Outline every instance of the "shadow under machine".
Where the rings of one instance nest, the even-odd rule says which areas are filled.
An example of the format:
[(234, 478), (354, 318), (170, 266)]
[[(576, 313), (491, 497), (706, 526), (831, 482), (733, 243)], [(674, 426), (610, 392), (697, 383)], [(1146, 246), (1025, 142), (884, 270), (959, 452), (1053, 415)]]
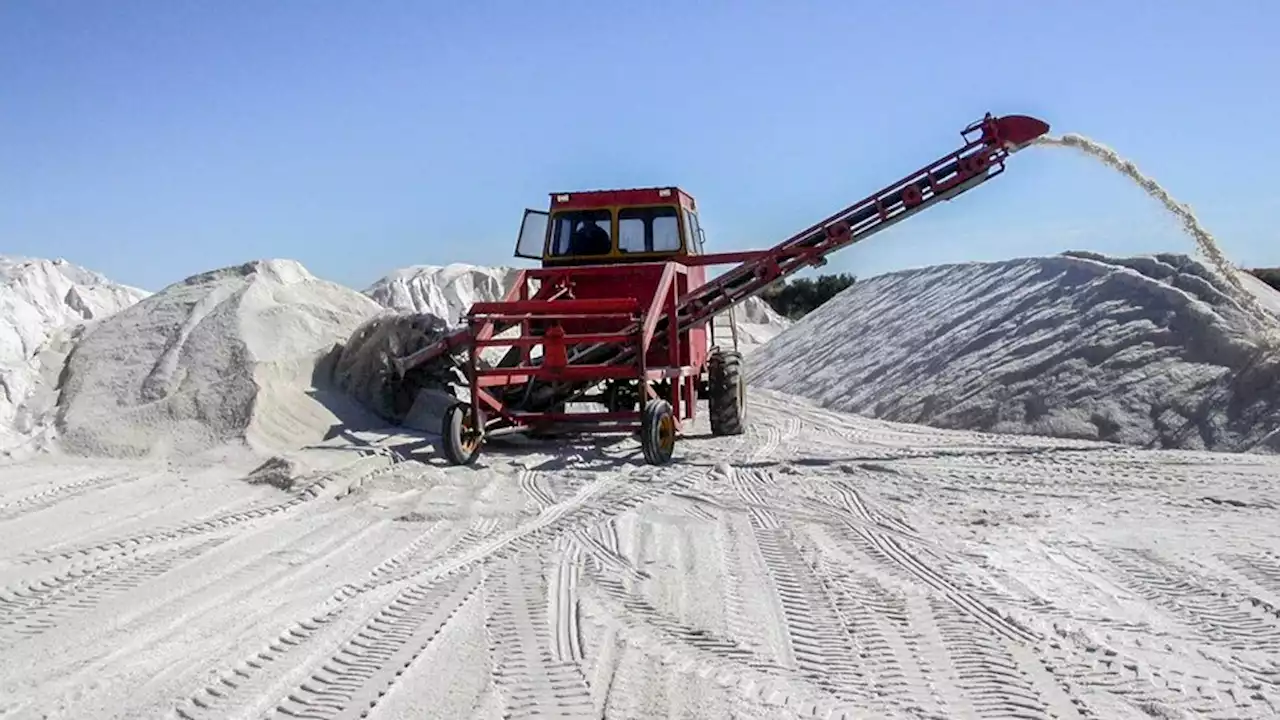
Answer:
[[(698, 398), (706, 399), (712, 435), (738, 434), (744, 430), (746, 404), (742, 362), (734, 334), (729, 348), (715, 344), (715, 321), (771, 284), (805, 268), (823, 264), (827, 256), (941, 201), (948, 200), (1003, 172), (1005, 158), (1049, 131), (1047, 123), (1022, 115), (988, 116), (961, 131), (964, 146), (766, 250), (707, 254), (694, 197), (677, 187), (552, 193), (548, 210), (525, 210), (515, 256), (540, 261), (540, 267), (520, 270), (503, 300), (473, 303), (462, 325), (443, 334), (424, 347), (392, 359), (394, 381), (413, 391), (416, 386), (446, 387), (455, 399), (446, 407), (441, 424), (444, 454), (453, 464), (469, 464), (477, 458), (485, 440), (505, 433), (638, 432), (646, 462), (663, 465), (672, 459), (677, 437), (695, 416)], [(709, 267), (733, 266), (709, 280)]]

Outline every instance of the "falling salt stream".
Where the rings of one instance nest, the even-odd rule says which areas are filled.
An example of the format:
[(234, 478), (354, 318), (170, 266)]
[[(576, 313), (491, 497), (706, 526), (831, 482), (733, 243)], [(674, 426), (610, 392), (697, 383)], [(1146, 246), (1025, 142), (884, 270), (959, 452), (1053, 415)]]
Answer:
[(1212, 235), (1204, 228), (1188, 206), (1178, 202), (1156, 181), (1142, 173), (1133, 162), (1123, 158), (1113, 149), (1081, 135), (1072, 133), (1061, 136), (1041, 136), (1034, 144), (1074, 148), (1116, 170), (1132, 180), (1149, 195), (1162, 203), (1167, 209), (1181, 220), (1184, 228), (1192, 237), (1204, 255), (1234, 289), (1237, 301), (1253, 314), (1259, 325), (1259, 342), (1267, 350), (1280, 352), (1280, 322), (1259, 304), (1253, 294), (1244, 287), (1237, 274), (1239, 272), (1223, 254)]

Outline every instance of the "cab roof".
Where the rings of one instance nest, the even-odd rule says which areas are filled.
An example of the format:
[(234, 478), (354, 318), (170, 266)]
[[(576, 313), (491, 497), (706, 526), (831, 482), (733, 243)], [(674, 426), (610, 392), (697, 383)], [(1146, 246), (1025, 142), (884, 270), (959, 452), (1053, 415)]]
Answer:
[(582, 209), (595, 209), (619, 206), (641, 206), (678, 204), (682, 207), (696, 212), (696, 203), (692, 196), (675, 186), (565, 192), (551, 194), (551, 211)]

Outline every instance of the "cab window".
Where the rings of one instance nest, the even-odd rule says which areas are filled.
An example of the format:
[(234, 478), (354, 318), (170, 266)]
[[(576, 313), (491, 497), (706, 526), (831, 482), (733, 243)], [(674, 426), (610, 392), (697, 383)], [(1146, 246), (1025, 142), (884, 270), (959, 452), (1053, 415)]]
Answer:
[(644, 208), (629, 208), (619, 211), (619, 250), (624, 253), (650, 253), (673, 252), (680, 250), (679, 215), (676, 207), (671, 206)]
[(611, 232), (612, 217), (609, 210), (581, 210), (557, 213), (554, 217), (551, 244), (551, 255), (556, 257), (575, 256), (592, 256), (607, 255), (612, 251), (613, 243)]

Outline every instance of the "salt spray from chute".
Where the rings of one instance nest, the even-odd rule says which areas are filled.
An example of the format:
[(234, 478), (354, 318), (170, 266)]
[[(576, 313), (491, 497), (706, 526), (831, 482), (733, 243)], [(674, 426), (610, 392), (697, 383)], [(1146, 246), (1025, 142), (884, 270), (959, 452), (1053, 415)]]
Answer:
[(1238, 276), (1239, 270), (1227, 259), (1214, 238), (1202, 225), (1189, 206), (1178, 202), (1156, 181), (1141, 172), (1133, 162), (1123, 158), (1114, 149), (1078, 134), (1071, 133), (1060, 136), (1043, 135), (1034, 140), (1031, 144), (1073, 148), (1099, 161), (1126, 176), (1178, 218), (1208, 261), (1223, 277), (1235, 292), (1235, 298), (1254, 318), (1258, 326), (1258, 341), (1266, 350), (1280, 351), (1280, 321), (1260, 304), (1257, 299), (1243, 284)]

